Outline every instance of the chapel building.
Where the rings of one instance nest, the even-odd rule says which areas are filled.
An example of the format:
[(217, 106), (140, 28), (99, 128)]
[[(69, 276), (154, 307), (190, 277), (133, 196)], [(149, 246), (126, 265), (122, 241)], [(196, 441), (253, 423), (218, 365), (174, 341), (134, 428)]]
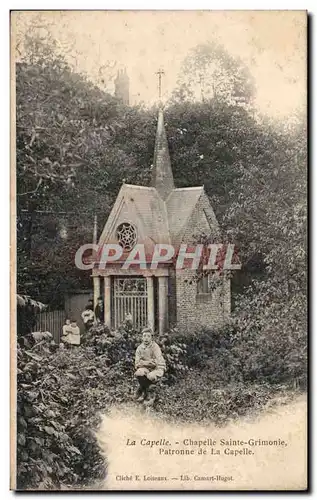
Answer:
[[(214, 329), (223, 326), (230, 318), (231, 300), (230, 278), (223, 276), (215, 289), (208, 286), (208, 275), (196, 282), (197, 271), (188, 268), (176, 270), (175, 259), (152, 270), (149, 260), (142, 270), (139, 266), (132, 266), (127, 269), (122, 269), (122, 260), (108, 264), (101, 270), (96, 262), (92, 272), (95, 302), (99, 295), (104, 296), (105, 324), (112, 329), (118, 328), (129, 314), (137, 330), (147, 326), (162, 334), (174, 325), (183, 330), (204, 327)], [(175, 188), (164, 122), (163, 112), (160, 108), (158, 117), (151, 186), (123, 184), (99, 239), (98, 245), (101, 249), (104, 244), (119, 243), (123, 248), (123, 258), (136, 245), (140, 243), (144, 245), (146, 255), (152, 255), (156, 244), (170, 244), (177, 248), (183, 243), (190, 245), (197, 243), (197, 234), (205, 234), (215, 238), (220, 234), (219, 224), (203, 186)]]

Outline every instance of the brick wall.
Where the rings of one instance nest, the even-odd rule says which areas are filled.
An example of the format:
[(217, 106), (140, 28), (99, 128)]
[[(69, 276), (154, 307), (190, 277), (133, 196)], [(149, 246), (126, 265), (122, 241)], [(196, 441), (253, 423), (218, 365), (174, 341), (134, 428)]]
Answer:
[[(217, 288), (213, 291), (206, 294), (197, 294), (197, 283), (195, 279), (196, 272), (191, 270), (176, 270), (176, 296), (177, 324), (179, 328), (191, 330), (198, 327), (219, 328), (228, 322), (231, 311), (231, 288), (229, 279), (224, 278)], [(215, 215), (205, 194), (203, 194), (198, 203), (187, 225), (182, 238), (182, 242), (188, 244), (194, 243), (194, 236), (204, 233), (219, 238), (220, 230)]]
[[(111, 269), (109, 265), (101, 274), (134, 275), (169, 275), (168, 299), (169, 321), (170, 328), (176, 324), (182, 329), (196, 329), (200, 327), (217, 328), (225, 324), (229, 320), (231, 309), (231, 300), (230, 279), (224, 279), (213, 292), (202, 294), (197, 294), (197, 283), (194, 279), (196, 271), (186, 270), (161, 269), (142, 271), (132, 268), (126, 271), (115, 265)], [(195, 243), (195, 237), (203, 233), (214, 236), (220, 242), (219, 236), (220, 232), (218, 223), (207, 196), (203, 193), (197, 203), (196, 207), (186, 225), (185, 230), (179, 233), (180, 241), (189, 245)], [(120, 218), (138, 222), (138, 232), (141, 239), (148, 235), (150, 224), (145, 224), (146, 212), (140, 217), (140, 213), (133, 212), (124, 204), (121, 208)], [(103, 293), (103, 281), (101, 281), (101, 293)], [(98, 271), (94, 269), (93, 274), (98, 275)], [(157, 296), (155, 300), (157, 312)]]
[(174, 269), (170, 269), (170, 274), (168, 280), (168, 298), (169, 320), (169, 326), (170, 328), (176, 325), (177, 321), (177, 314), (176, 293), (176, 274)]
[(197, 294), (197, 283), (194, 279), (195, 275), (195, 271), (185, 270), (179, 270), (176, 275), (176, 293), (177, 315), (177, 323), (178, 327), (188, 330), (199, 327), (218, 328), (227, 323), (230, 316), (230, 311), (231, 307), (230, 302), (230, 279), (224, 279), (215, 290), (206, 294)]

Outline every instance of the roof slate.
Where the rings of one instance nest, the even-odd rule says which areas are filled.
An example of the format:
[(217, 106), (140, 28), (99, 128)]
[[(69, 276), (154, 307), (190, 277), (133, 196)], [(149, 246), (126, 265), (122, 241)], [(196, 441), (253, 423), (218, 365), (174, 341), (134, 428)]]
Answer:
[(174, 183), (168, 145), (164, 124), (164, 119), (163, 110), (159, 109), (155, 144), (152, 177), (151, 185), (156, 188), (159, 194), (164, 201), (166, 199), (174, 188)]
[(133, 185), (123, 184), (99, 241), (103, 243), (108, 240), (113, 231), (114, 226), (119, 224), (120, 209), (124, 203), (129, 211), (135, 214), (147, 237), (151, 239), (154, 243), (175, 243), (180, 232), (185, 228), (186, 224), (194, 209), (200, 197), (204, 192), (203, 186), (186, 188), (177, 188), (172, 191), (165, 202), (160, 196), (156, 188)]
[(127, 211), (135, 216), (142, 226), (143, 231), (146, 235), (146, 237), (151, 239), (155, 243), (170, 243), (170, 236), (168, 226), (168, 218), (165, 204), (154, 187), (146, 187), (134, 185), (123, 184), (99, 240), (99, 244), (108, 241), (113, 232), (114, 227), (118, 225), (121, 209), (124, 203)]
[(166, 205), (171, 241), (175, 241), (178, 235), (182, 230), (193, 211), (201, 195), (204, 191), (203, 185), (199, 187), (181, 188), (174, 189), (170, 194), (166, 201)]

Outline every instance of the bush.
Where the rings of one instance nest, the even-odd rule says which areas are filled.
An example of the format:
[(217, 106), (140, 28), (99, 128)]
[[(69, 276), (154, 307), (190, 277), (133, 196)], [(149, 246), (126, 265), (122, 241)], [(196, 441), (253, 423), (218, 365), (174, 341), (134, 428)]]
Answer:
[[(65, 487), (82, 487), (105, 478), (107, 465), (102, 455), (94, 433), (99, 424), (101, 414), (107, 413), (113, 405), (132, 402), (136, 383), (134, 379), (134, 353), (141, 339), (139, 334), (127, 324), (116, 333), (103, 326), (94, 327), (85, 337), (83, 345), (69, 349), (62, 344), (57, 346), (49, 333), (30, 334), (19, 339), (17, 375), (18, 381), (17, 410), (17, 489), (37, 488), (50, 489)], [(276, 368), (273, 360), (279, 360), (285, 345), (281, 342), (281, 351), (274, 352), (269, 344), (267, 350), (258, 348), (265, 345), (263, 336), (245, 338), (238, 328), (231, 327), (217, 332), (205, 330), (188, 335), (182, 334), (175, 329), (155, 339), (160, 346), (167, 364), (167, 370), (162, 381), (156, 410), (165, 417), (191, 422), (212, 421), (221, 426), (229, 419), (238, 418), (253, 409), (263, 408), (278, 393), (287, 393), (287, 387), (281, 385), (281, 379), (287, 382), (288, 364), (283, 373)]]
[(191, 369), (185, 378), (179, 380), (175, 386), (162, 386), (159, 401), (156, 409), (159, 414), (173, 422), (208, 423), (212, 422), (219, 426), (227, 424), (229, 420), (234, 420), (255, 411), (259, 411), (273, 403), (275, 397), (279, 395), (279, 402), (283, 398), (285, 402), (291, 400), (292, 394), (285, 386), (265, 384), (246, 384), (237, 382), (224, 385), (220, 382), (215, 381), (214, 373), (206, 370)]
[[(117, 332), (111, 332), (104, 326), (95, 327), (87, 334), (83, 345), (68, 349), (62, 344), (57, 346), (49, 333), (41, 333), (31, 334), (21, 338), (18, 348), (17, 440), (17, 489), (38, 488), (52, 488), (64, 485), (88, 485), (93, 481), (102, 479), (106, 472), (106, 465), (93, 432), (98, 427), (100, 412), (105, 413), (115, 404), (132, 401), (134, 393), (134, 358), (135, 350), (140, 341), (138, 333), (127, 327)], [(172, 342), (166, 336), (158, 339), (167, 362), (168, 370), (164, 382), (168, 384), (173, 382), (177, 375), (186, 371), (184, 361), (186, 350), (184, 344)]]
[(58, 487), (62, 484), (84, 484), (104, 474), (105, 464), (100, 454), (91, 428), (92, 418), (96, 416), (96, 412), (103, 407), (102, 391), (95, 391), (96, 379), (104, 376), (105, 369), (100, 359), (98, 366), (94, 363), (95, 355), (87, 349), (80, 347), (73, 351), (60, 348), (47, 338), (35, 343), (33, 337), (24, 338), (24, 345), (18, 347), (18, 361), (17, 426), (17, 488), (21, 489), (42, 487), (47, 488)]
[[(107, 354), (107, 361), (110, 366), (114, 365), (126, 374), (133, 376), (134, 372), (134, 360), (136, 348), (142, 340), (140, 333), (127, 325), (125, 325), (117, 332), (111, 332), (106, 326), (99, 326), (92, 328), (86, 338), (85, 345), (92, 347), (98, 355), (103, 354)], [(165, 382), (172, 383), (179, 374), (183, 374), (188, 370), (187, 355), (187, 347), (182, 337), (178, 339), (176, 330), (170, 331), (172, 332), (153, 338), (161, 348), (167, 367), (165, 378)]]

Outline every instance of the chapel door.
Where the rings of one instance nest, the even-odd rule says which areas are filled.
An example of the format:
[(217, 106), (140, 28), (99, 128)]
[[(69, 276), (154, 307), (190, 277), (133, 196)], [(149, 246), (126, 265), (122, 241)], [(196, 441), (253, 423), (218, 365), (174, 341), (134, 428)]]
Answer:
[(112, 296), (112, 327), (116, 329), (123, 323), (129, 313), (132, 317), (132, 321), (135, 328), (139, 330), (147, 326), (148, 321), (147, 308), (147, 282), (145, 277), (113, 277)]

